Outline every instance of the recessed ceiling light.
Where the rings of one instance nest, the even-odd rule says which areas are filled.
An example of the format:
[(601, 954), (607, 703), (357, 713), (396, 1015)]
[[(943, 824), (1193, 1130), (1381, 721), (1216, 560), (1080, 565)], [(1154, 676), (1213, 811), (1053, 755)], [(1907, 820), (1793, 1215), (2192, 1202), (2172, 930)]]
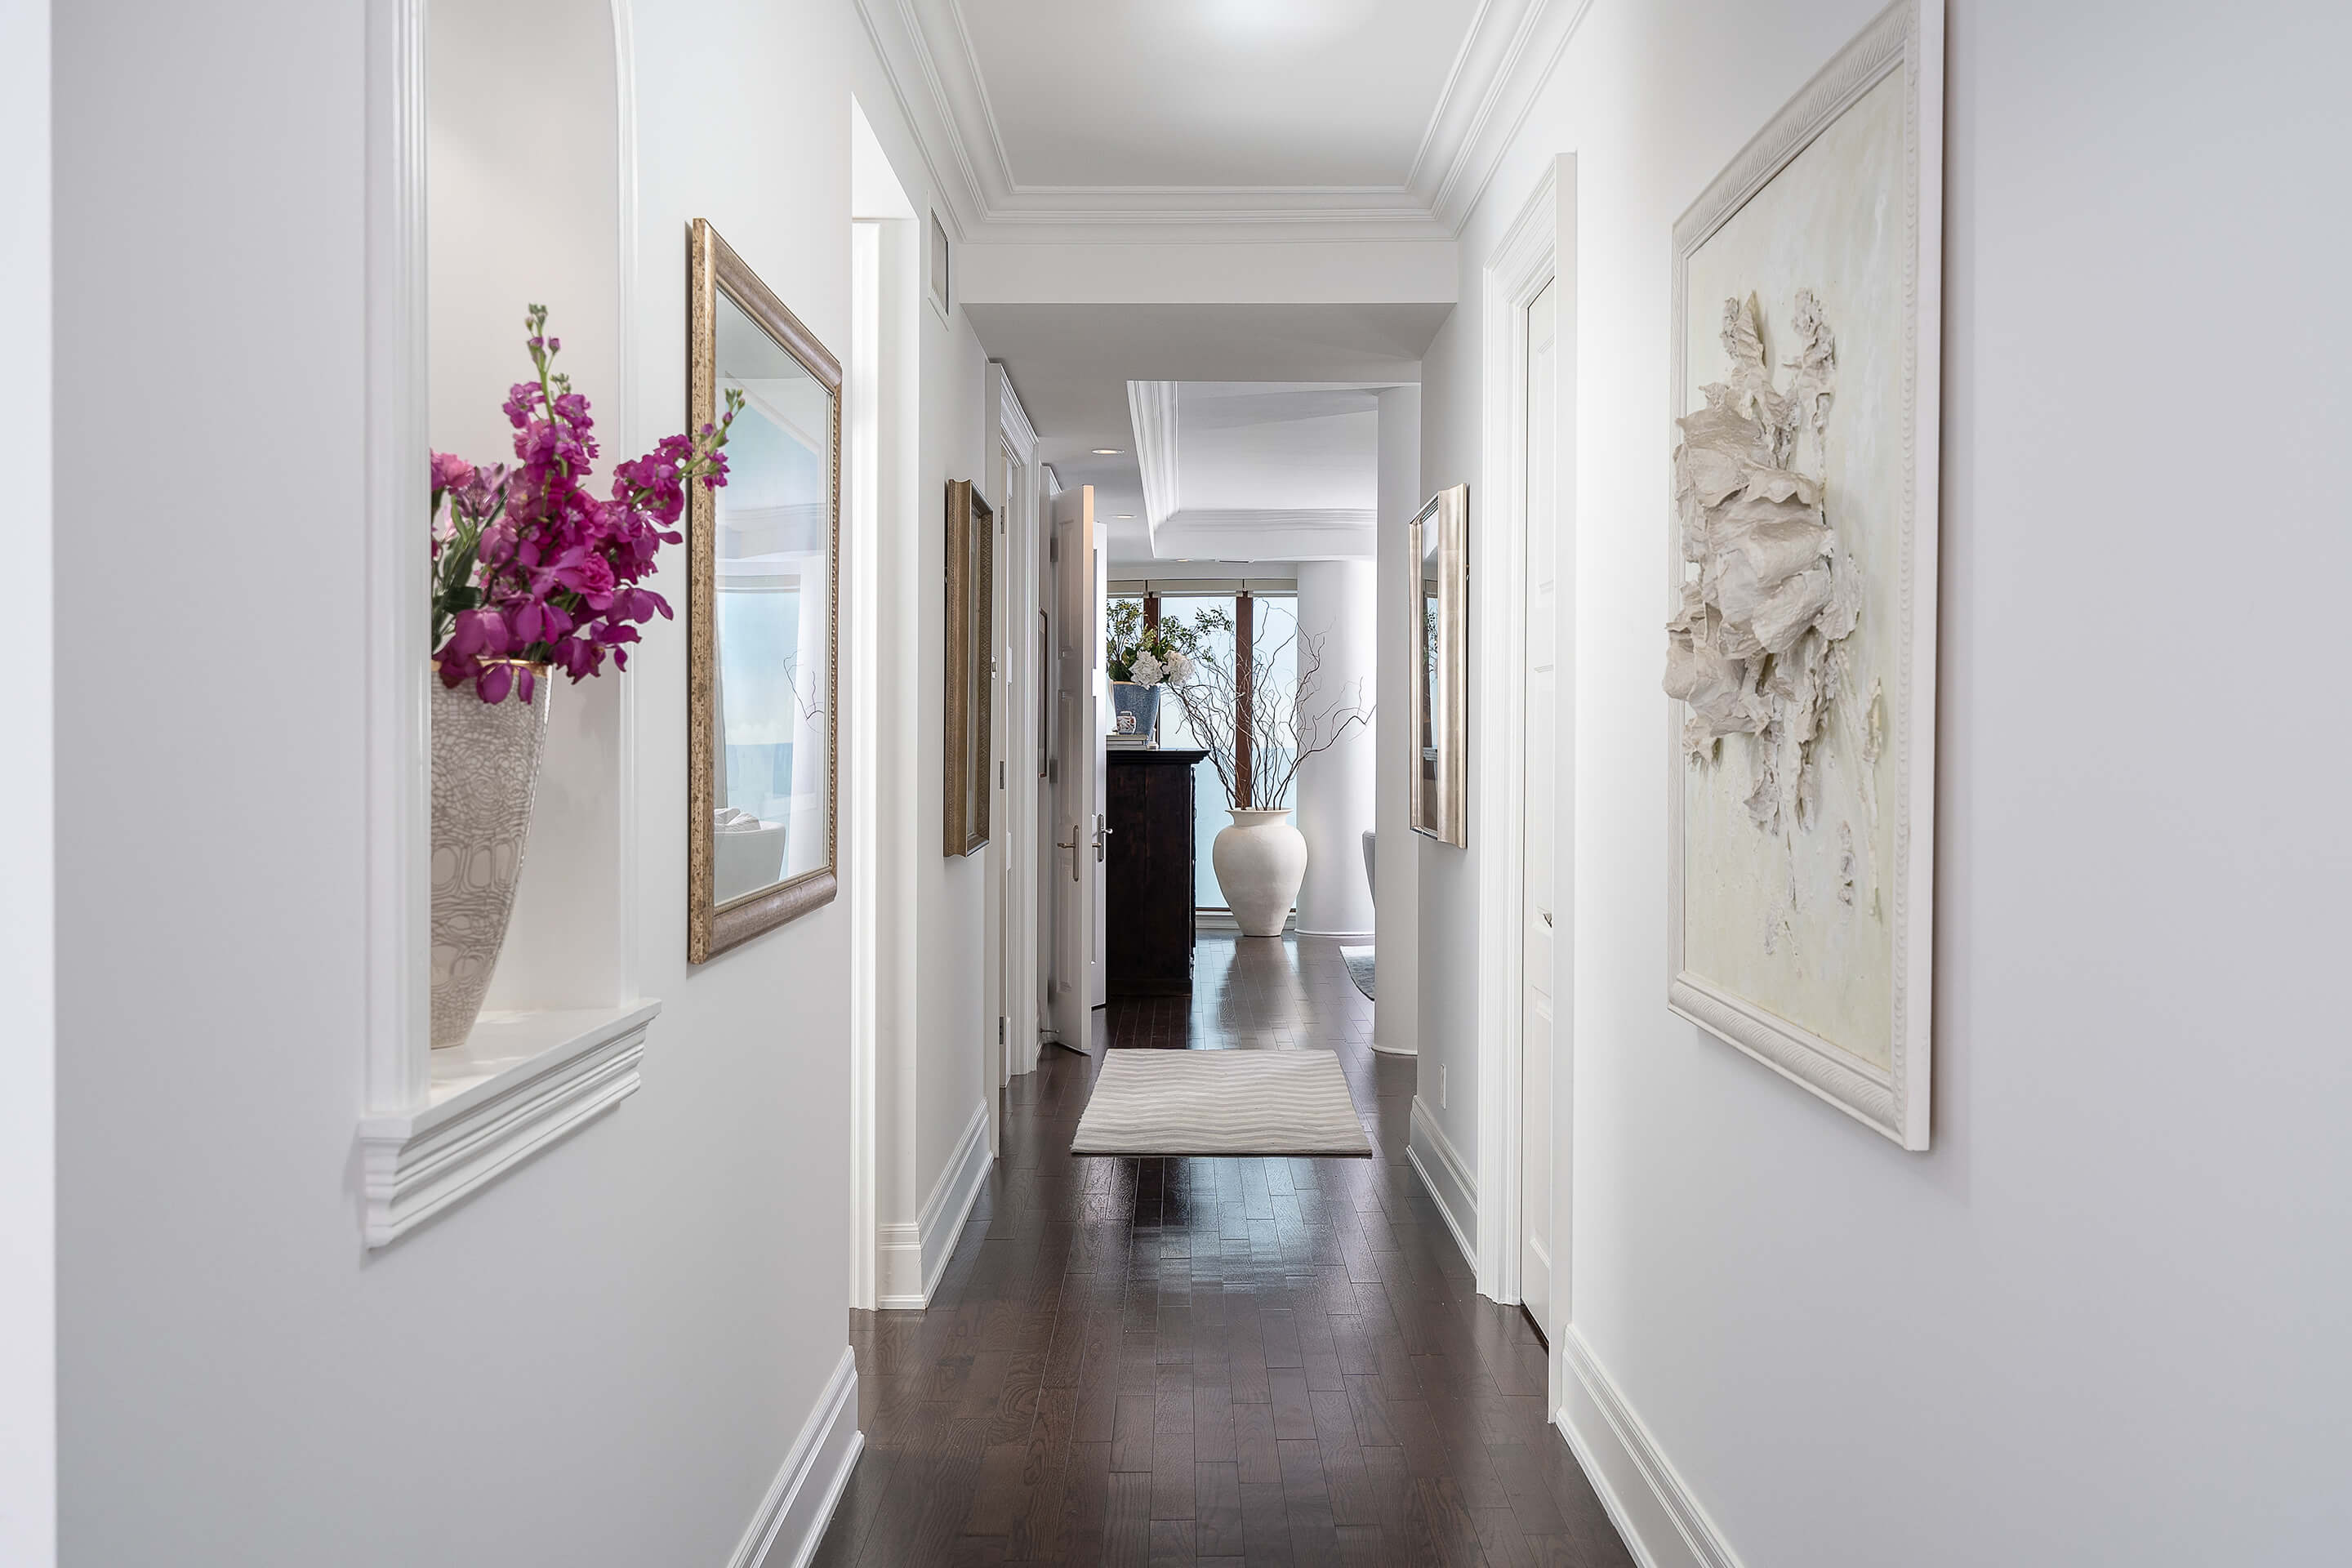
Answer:
[(1094, 448), (1091, 455), (1105, 456), (1123, 455), (1123, 449), (1114, 448)]
[(1132, 520), (1135, 514), (1128, 513), (1117, 514), (1115, 520), (1126, 521)]

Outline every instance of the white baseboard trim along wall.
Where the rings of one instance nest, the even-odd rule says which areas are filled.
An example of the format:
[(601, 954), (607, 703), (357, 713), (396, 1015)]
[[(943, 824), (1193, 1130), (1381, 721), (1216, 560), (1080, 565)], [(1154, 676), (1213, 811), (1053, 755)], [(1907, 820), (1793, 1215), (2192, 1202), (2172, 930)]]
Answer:
[(877, 1304), (879, 1310), (919, 1310), (926, 1308), (981, 1191), (991, 1163), (988, 1148), (988, 1102), (980, 1100), (957, 1147), (926, 1200), (916, 1224), (897, 1223), (881, 1226), (877, 1258)]
[(864, 1444), (857, 1424), (857, 1379), (854, 1353), (845, 1346), (825, 1389), (803, 1426), (730, 1561), (730, 1568), (804, 1568), (815, 1552)]
[[(1477, 1185), (1475, 1176), (1416, 1094), (1411, 1107), (1408, 1158), (1474, 1270), (1477, 1268), (1474, 1238), (1477, 1234)], [(1436, 1168), (1424, 1161), (1424, 1149)]]
[[(1238, 934), (1240, 930), (1237, 921), (1228, 909), (1195, 908), (1195, 924), (1197, 931)], [(1285, 930), (1297, 932), (1295, 910), (1285, 917)]]
[(1616, 1527), (1642, 1568), (1742, 1568), (1741, 1562), (1598, 1363), (1573, 1324), (1562, 1328), (1562, 1352), (1569, 1371), (1564, 1403), (1554, 1419)]

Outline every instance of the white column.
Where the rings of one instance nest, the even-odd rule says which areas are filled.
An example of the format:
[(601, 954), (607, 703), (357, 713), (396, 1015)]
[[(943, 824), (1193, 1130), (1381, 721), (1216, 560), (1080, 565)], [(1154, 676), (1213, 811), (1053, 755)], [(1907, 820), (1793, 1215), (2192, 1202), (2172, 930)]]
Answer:
[[(1369, 726), (1354, 728), (1331, 747), (1302, 763), (1297, 779), (1297, 824), (1308, 843), (1307, 867), (1297, 904), (1297, 930), (1302, 934), (1363, 938), (1373, 930), (1373, 901), (1362, 856), (1362, 834), (1373, 826), (1377, 741)], [(1379, 694), (1376, 667), (1377, 569), (1370, 561), (1302, 562), (1297, 567), (1297, 611), (1301, 639), (1319, 641), (1320, 667), (1301, 718), (1354, 706), (1375, 710)]]
[(1378, 395), (1378, 486), (1376, 533), (1378, 669), (1387, 700), (1376, 721), (1376, 905), (1377, 909), (1375, 1049), (1396, 1054), (1417, 1053), (1419, 995), (1419, 853), (1408, 819), (1408, 783), (1414, 765), (1408, 723), (1408, 689), (1419, 650), (1415, 610), (1419, 573), (1408, 549), (1407, 525), (1421, 501), (1421, 388), (1416, 384), (1384, 389)]

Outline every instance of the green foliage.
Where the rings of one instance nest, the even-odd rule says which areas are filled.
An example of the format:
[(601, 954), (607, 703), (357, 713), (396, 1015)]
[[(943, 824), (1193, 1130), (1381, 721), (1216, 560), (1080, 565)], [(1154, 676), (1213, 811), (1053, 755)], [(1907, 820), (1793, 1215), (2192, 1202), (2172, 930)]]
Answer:
[(1231, 621), (1217, 608), (1200, 612), (1190, 625), (1180, 619), (1163, 616), (1156, 626), (1146, 626), (1139, 598), (1113, 598), (1106, 610), (1106, 660), (1112, 681), (1131, 681), (1138, 658), (1148, 652), (1157, 661), (1168, 679), (1181, 680), (1196, 662), (1202, 637), (1216, 627), (1230, 629)]

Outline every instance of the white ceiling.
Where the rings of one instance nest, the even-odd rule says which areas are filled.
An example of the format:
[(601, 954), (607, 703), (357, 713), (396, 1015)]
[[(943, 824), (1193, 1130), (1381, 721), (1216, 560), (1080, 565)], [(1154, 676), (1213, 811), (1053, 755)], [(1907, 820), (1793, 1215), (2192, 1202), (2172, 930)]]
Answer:
[(1591, 0), (858, 0), (861, 11), (961, 238), (1213, 238), (1262, 240), (1454, 236)]
[[(1275, 558), (1273, 529), (1370, 509), (1374, 473), (1370, 388), (1419, 380), (1419, 362), (1453, 306), (1443, 304), (1306, 305), (1016, 305), (980, 303), (964, 306), (992, 358), (1001, 361), (1039, 437), (1041, 455), (1066, 487), (1097, 486), (1097, 512), (1114, 563), (1152, 559), (1127, 387), (1129, 381), (1179, 382), (1179, 501), (1183, 511), (1195, 509), (1195, 472), (1202, 497), (1233, 505), (1202, 509), (1267, 536), (1267, 546), (1234, 558)], [(1193, 553), (1181, 532), (1161, 538), (1163, 560)], [(1355, 550), (1300, 551), (1283, 534), (1284, 560)], [(1197, 440), (1202, 454), (1198, 469), (1190, 449)]]
[(1377, 418), (1374, 391), (1357, 385), (1223, 382), (1181, 384), (1178, 398), (1180, 512), (1255, 510), (1370, 512), (1377, 502)]
[(992, 121), (1015, 187), (1403, 187), (1478, 6), (1476, 0), (957, 0)]

